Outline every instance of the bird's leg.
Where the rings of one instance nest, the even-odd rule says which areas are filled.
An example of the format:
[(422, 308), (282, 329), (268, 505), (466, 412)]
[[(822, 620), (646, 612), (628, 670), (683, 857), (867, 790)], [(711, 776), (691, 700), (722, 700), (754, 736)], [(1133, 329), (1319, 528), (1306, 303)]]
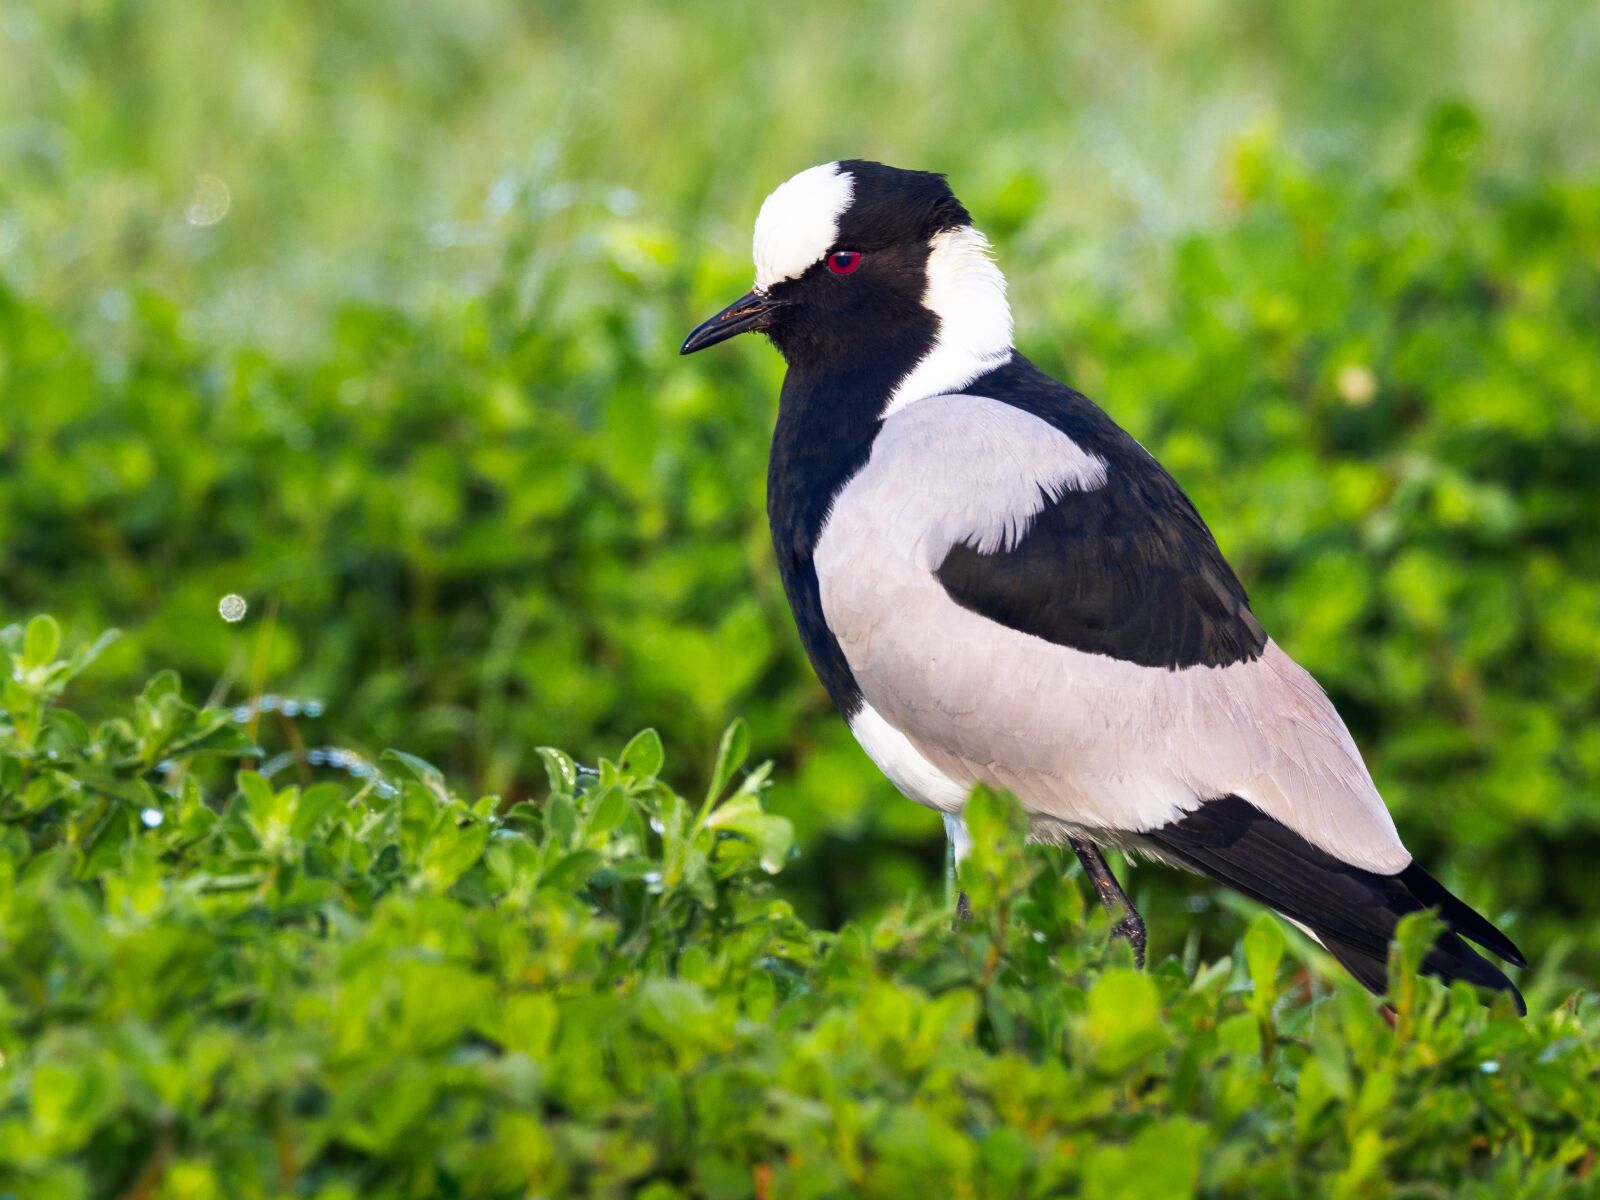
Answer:
[(971, 917), (971, 907), (967, 895), (960, 888), (958, 870), (971, 848), (970, 838), (962, 820), (954, 814), (944, 814), (944, 820), (947, 836), (947, 903), (952, 893), (954, 895), (955, 923), (958, 927)]
[(972, 911), (968, 895), (963, 891), (958, 891), (956, 896), (954, 925), (958, 928), (971, 919)]
[(1144, 922), (1114, 876), (1098, 848), (1091, 842), (1069, 835), (1069, 841), (1108, 914), (1113, 922), (1111, 936), (1124, 938), (1132, 949), (1136, 965), (1140, 968), (1144, 968), (1147, 933)]

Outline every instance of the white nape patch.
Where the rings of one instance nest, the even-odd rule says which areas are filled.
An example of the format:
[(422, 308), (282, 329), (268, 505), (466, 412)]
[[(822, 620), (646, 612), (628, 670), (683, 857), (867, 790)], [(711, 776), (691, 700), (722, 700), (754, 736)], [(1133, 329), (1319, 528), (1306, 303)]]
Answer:
[(931, 238), (923, 305), (938, 316), (939, 328), (934, 346), (896, 386), (884, 411), (885, 417), (918, 400), (959, 391), (980, 376), (1007, 363), (1012, 355), (1013, 318), (1006, 297), (1006, 280), (993, 258), (989, 241), (981, 232), (969, 225), (942, 231)]
[(839, 219), (852, 201), (855, 180), (835, 162), (816, 166), (800, 172), (775, 189), (763, 203), (755, 223), (753, 253), (756, 272), (755, 289), (763, 293), (779, 282), (799, 277), (830, 250), (838, 236)]
[(870, 705), (864, 704), (849, 722), (851, 732), (868, 755), (895, 787), (910, 800), (946, 813), (959, 812), (967, 797), (970, 785), (951, 778), (922, 755), (900, 731), (890, 724)]
[(970, 834), (964, 822), (960, 817), (947, 812), (943, 817), (947, 837), (951, 845), (955, 864), (958, 869), (970, 853), (972, 846)]

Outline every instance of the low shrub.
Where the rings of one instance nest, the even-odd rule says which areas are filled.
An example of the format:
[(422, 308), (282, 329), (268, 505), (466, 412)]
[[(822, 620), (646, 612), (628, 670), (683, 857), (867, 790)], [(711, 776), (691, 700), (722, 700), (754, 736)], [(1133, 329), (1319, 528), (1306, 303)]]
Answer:
[(57, 625), (42, 617), (0, 635), (11, 666), (0, 719), (0, 1195), (23, 1197), (784, 1197), (883, 1196), (1281, 1197), (1591, 1195), (1600, 1121), (1600, 1007), (1591, 995), (1539, 1000), (1529, 1020), (1411, 975), (1429, 927), (1404, 926), (1389, 1012), (1261, 915), (1231, 958), (1170, 957), (1138, 973), (1050, 850), (1023, 846), (1015, 803), (980, 791), (968, 806), (976, 848), (963, 877), (977, 915), (954, 930), (949, 907), (915, 896), (871, 923), (813, 929), (769, 885), (794, 852), (788, 822), (765, 811), (766, 767), (749, 768), (745, 726), (729, 727), (703, 789), (688, 795), (664, 783), (662, 742), (648, 730), (590, 769), (545, 748), (548, 790), (536, 799), (464, 798), (426, 761), (395, 751), (346, 779), (268, 777), (245, 714), (187, 703), (170, 674), (159, 674), (118, 714), (92, 727), (59, 700), (104, 641), (61, 658)]

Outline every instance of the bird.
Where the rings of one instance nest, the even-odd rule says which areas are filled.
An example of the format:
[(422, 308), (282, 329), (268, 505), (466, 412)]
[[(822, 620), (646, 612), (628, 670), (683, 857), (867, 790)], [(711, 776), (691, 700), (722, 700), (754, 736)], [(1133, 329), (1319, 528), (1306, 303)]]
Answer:
[(1029, 839), (1071, 847), (1120, 936), (1143, 967), (1147, 927), (1104, 860), (1107, 848), (1207, 876), (1293, 921), (1373, 993), (1385, 991), (1389, 945), (1403, 915), (1431, 908), (1444, 926), (1420, 962), (1423, 973), (1505, 994), (1525, 1014), (1521, 992), (1476, 946), (1520, 967), (1526, 959), (1505, 933), (1434, 879), (1409, 853), (1347, 728), (1319, 684), (1262, 629), (1243, 587), (1190, 498), (1159, 462), (1092, 400), (1043, 371), (1016, 349), (1006, 283), (990, 245), (942, 175), (853, 158), (803, 169), (765, 197), (753, 226), (754, 288), (692, 330), (680, 349), (687, 356), (749, 331), (765, 334), (786, 362), (768, 463), (767, 512), (778, 571), (803, 647), (823, 687), (867, 755), (901, 794), (942, 814), (957, 865), (972, 848), (961, 811), (975, 784), (1012, 792), (1027, 814)]

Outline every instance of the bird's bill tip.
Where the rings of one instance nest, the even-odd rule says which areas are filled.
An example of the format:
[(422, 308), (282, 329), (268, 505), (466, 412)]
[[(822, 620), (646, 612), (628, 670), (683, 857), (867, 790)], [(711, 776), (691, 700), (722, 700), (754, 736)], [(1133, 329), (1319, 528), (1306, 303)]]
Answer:
[(688, 355), (716, 344), (742, 333), (766, 328), (772, 314), (778, 306), (759, 292), (751, 291), (703, 322), (691, 331), (681, 346), (680, 354)]

